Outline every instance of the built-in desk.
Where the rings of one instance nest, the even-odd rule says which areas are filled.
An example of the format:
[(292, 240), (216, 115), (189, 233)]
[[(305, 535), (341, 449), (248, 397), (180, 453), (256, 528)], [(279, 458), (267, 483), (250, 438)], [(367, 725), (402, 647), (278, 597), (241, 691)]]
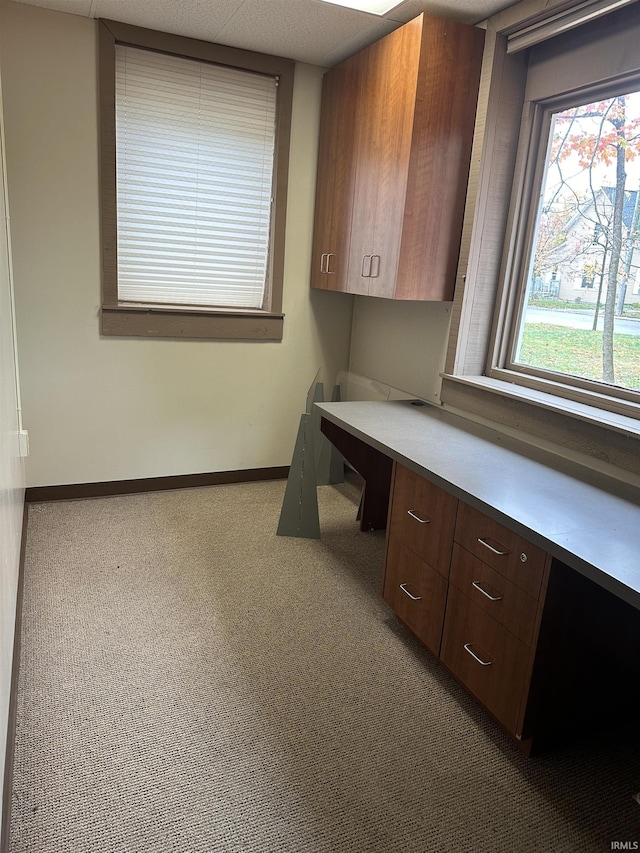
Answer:
[[(547, 555), (530, 649), (523, 691), (524, 698), (517, 726), (506, 726), (513, 736), (528, 743), (539, 733), (572, 728), (578, 716), (600, 719), (615, 708), (617, 713), (637, 702), (640, 673), (640, 494), (633, 486), (550, 451), (540, 449), (428, 404), (408, 401), (317, 403), (324, 421), (393, 461), (392, 492), (398, 471), (412, 473), (458, 501), (456, 542), (451, 541), (452, 554), (460, 553), (455, 578), (480, 572), (465, 547), (463, 524), (468, 526), (476, 511), (536, 547)], [(434, 568), (448, 586), (437, 593), (445, 598), (448, 619), (474, 623), (480, 619), (462, 612), (469, 602), (454, 584), (454, 557), (449, 584), (449, 567), (431, 566), (412, 544), (392, 541), (394, 566), (397, 551), (405, 547), (407, 571), (416, 572), (415, 560), (424, 558), (425, 571)], [(491, 702), (485, 700), (481, 690), (465, 684), (491, 712)], [(387, 569), (390, 563), (390, 535), (387, 531)], [(394, 608), (404, 623), (415, 630), (410, 620)], [(466, 681), (442, 658), (457, 678)], [(408, 597), (421, 598), (415, 591)]]

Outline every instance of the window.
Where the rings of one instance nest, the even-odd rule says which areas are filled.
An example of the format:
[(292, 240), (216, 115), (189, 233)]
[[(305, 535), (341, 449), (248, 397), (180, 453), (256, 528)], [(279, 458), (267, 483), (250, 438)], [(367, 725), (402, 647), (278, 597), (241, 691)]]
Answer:
[(289, 134), (294, 66), (291, 61), (153, 32), (113, 22), (100, 21), (103, 246), (102, 334), (235, 339), (276, 340), (282, 339), (282, 287)]
[[(640, 257), (636, 212), (640, 186), (640, 71), (638, 2), (538, 2), (531, 1), (508, 9), (489, 20), (477, 130), (464, 231), (449, 350), (442, 389), (443, 403), (577, 450), (637, 471), (637, 447), (627, 439), (640, 434), (640, 321), (635, 320), (637, 295), (633, 293)], [(598, 12), (599, 18), (563, 31), (564, 19), (571, 9)], [(519, 45), (521, 32), (528, 36), (527, 45)]]
[[(511, 329), (511, 339), (505, 366), (514, 371), (556, 380), (578, 387), (594, 387), (616, 397), (626, 397), (628, 391), (640, 392), (640, 315), (631, 286), (640, 262), (640, 91), (626, 83), (612, 90), (572, 93), (570, 97), (535, 103), (536, 118), (533, 123), (531, 159), (539, 158), (530, 195), (538, 201), (524, 208), (519, 238), (523, 245), (523, 260), (516, 286), (520, 293), (518, 310)], [(576, 300), (570, 282), (578, 282), (579, 288), (592, 291)]]

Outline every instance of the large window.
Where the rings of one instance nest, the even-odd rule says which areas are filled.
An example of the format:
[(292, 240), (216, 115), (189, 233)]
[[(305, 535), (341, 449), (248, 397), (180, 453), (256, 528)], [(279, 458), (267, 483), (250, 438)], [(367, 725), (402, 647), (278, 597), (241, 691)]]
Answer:
[(480, 98), (451, 334), (441, 395), (444, 404), (532, 436), (640, 474), (636, 444), (640, 433), (640, 115), (640, 0), (525, 0), (488, 20)]
[(529, 154), (533, 174), (532, 201), (522, 213), (523, 262), (516, 282), (520, 295), (506, 366), (515, 371), (561, 381), (576, 387), (593, 388), (616, 397), (634, 399), (640, 390), (640, 303), (633, 287), (640, 265), (640, 80), (599, 91), (583, 91), (536, 104)]
[(112, 22), (101, 22), (102, 175), (104, 264), (102, 334), (111, 334), (277, 340), (282, 337), (281, 291), (282, 287), (284, 222), (293, 64), (289, 61), (146, 31)]

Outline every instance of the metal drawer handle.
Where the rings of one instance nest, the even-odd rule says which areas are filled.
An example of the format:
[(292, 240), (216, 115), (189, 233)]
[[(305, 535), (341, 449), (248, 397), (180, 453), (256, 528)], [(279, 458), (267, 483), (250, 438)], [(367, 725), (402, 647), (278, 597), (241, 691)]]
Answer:
[(485, 540), (482, 538), (478, 537), (477, 541), (481, 544), (487, 548), (496, 555), (503, 556), (507, 555), (511, 552), (507, 551), (502, 551), (495, 548)]
[(334, 256), (334, 253), (328, 253), (327, 256), (325, 269), (325, 273), (331, 275), (329, 274), (334, 274), (334, 271), (330, 269), (329, 268), (331, 261), (331, 260)]
[(422, 524), (426, 524), (430, 523), (430, 519), (423, 519), (418, 516), (413, 510), (407, 510), (408, 514), (417, 521)]
[[(364, 255), (362, 260), (361, 277), (371, 277), (371, 269), (372, 255)], [(366, 266), (368, 260), (368, 267)]]
[(321, 254), (320, 263), (320, 271), (321, 273), (325, 273), (325, 262), (327, 258), (327, 253), (323, 253)]
[(502, 596), (497, 597), (493, 596), (483, 589), (479, 582), (473, 580), (472, 586), (479, 591), (484, 595), (491, 601), (496, 602), (502, 600)]
[(371, 265), (370, 269), (369, 276), (375, 278), (379, 277), (380, 269), (380, 262), (381, 260), (380, 255), (375, 254), (371, 256)]
[(466, 650), (477, 662), (483, 666), (490, 666), (492, 663), (492, 661), (484, 661), (473, 652), (470, 647), (470, 642), (464, 645), (465, 652)]
[(399, 585), (401, 590), (412, 600), (414, 601), (418, 601), (422, 600), (420, 596), (415, 596), (411, 593), (410, 593), (406, 587), (406, 583), (403, 583)]

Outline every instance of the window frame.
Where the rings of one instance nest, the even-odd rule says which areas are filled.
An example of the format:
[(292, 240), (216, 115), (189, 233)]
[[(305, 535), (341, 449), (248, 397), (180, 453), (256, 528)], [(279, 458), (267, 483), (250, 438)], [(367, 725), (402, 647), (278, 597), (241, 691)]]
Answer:
[[(522, 142), (522, 123), (532, 119), (522, 108), (527, 101), (528, 52), (509, 49), (511, 36), (532, 25), (546, 21), (578, 5), (577, 0), (524, 0), (485, 21), (486, 37), (471, 165), (449, 339), (439, 399), (445, 408), (536, 445), (540, 445), (618, 477), (640, 483), (640, 423), (637, 404), (624, 402), (614, 410), (608, 409), (605, 396), (594, 390), (575, 389), (575, 400), (558, 393), (559, 383), (497, 368), (497, 331), (509, 321), (514, 303), (505, 298), (504, 284), (509, 269), (516, 261), (512, 235), (516, 207), (514, 203), (525, 191), (522, 174), (525, 152)], [(574, 45), (583, 41), (576, 27)], [(570, 74), (563, 88), (571, 89)], [(629, 3), (637, 10), (640, 0)], [(600, 69), (600, 61), (593, 68), (594, 73)], [(494, 376), (486, 373), (493, 366)]]
[(640, 87), (640, 73), (636, 72), (561, 93), (525, 105), (525, 114), (520, 142), (525, 152), (521, 175), (521, 189), (515, 193), (510, 202), (515, 213), (509, 236), (508, 256), (513, 260), (505, 262), (502, 298), (506, 308), (501, 313), (501, 322), (494, 324), (493, 343), (486, 364), (486, 376), (513, 382), (542, 391), (550, 391), (561, 398), (597, 405), (610, 411), (640, 419), (640, 392), (622, 387), (529, 365), (515, 360), (516, 343), (520, 330), (520, 323), (527, 289), (529, 261), (535, 248), (536, 222), (539, 194), (544, 178), (552, 114), (570, 106), (576, 101), (592, 102), (605, 99)]
[[(98, 23), (99, 45), (100, 176), (102, 254), (102, 277), (101, 334), (105, 336), (127, 336), (199, 339), (269, 341), (280, 341), (283, 337), (284, 315), (282, 310), (288, 173), (295, 61), (150, 30), (102, 18)], [(267, 309), (255, 309), (204, 307), (122, 302), (118, 299), (115, 104), (115, 44), (155, 51), (279, 77), (274, 165), (274, 201), (271, 220)]]

